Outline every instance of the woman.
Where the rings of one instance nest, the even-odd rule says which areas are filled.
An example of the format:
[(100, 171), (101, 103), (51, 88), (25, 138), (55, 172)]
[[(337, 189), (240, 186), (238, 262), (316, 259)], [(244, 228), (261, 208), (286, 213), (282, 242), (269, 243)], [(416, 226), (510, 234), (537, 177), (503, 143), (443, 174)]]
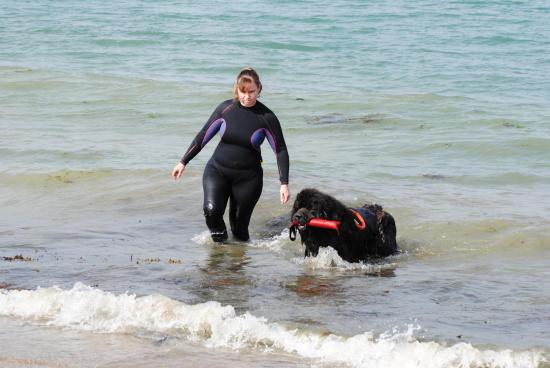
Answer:
[(174, 168), (172, 173), (173, 179), (178, 179), (191, 159), (195, 157), (218, 131), (222, 138), (205, 168), (203, 178), (204, 201), (203, 206), (206, 223), (214, 241), (221, 242), (227, 239), (228, 235), (223, 217), (228, 199), (230, 199), (229, 217), (232, 234), (238, 240), (245, 241), (249, 239), (248, 227), (253, 210), (262, 192), (263, 180), (262, 160), (260, 146), (266, 137), (275, 153), (279, 171), (281, 204), (285, 204), (290, 196), (288, 185), (289, 161), (288, 153), (280, 124), (274, 113), (257, 99), (262, 89), (262, 85), (256, 71), (251, 68), (243, 68), (238, 75), (234, 87), (234, 98), (223, 102), (218, 106), (193, 141), (181, 160)]

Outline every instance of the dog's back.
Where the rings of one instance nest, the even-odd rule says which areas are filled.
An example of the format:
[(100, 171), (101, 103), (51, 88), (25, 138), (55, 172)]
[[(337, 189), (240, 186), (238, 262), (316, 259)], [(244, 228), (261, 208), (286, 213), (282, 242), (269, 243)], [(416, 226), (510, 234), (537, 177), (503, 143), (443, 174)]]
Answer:
[(374, 233), (375, 241), (371, 250), (370, 251), (370, 256), (384, 257), (398, 253), (396, 238), (397, 233), (395, 221), (392, 215), (384, 210), (379, 204), (368, 204), (357, 210), (363, 217), (370, 232)]

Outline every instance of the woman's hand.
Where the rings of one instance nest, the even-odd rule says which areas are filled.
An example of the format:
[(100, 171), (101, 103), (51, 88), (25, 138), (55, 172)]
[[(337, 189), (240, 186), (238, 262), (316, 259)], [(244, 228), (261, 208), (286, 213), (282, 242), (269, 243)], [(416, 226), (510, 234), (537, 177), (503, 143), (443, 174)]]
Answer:
[(172, 176), (174, 179), (175, 180), (179, 179), (183, 173), (185, 166), (184, 164), (180, 162), (174, 168), (172, 172)]
[(282, 184), (280, 188), (280, 198), (281, 204), (283, 204), (287, 203), (290, 197), (290, 193), (289, 191), (288, 184)]

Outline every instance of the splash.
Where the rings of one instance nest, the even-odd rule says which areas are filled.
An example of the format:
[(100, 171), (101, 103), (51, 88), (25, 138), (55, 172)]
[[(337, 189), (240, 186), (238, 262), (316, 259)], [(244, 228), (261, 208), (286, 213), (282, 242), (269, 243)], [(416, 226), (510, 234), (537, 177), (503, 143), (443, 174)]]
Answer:
[(100, 333), (124, 333), (142, 336), (162, 334), (179, 339), (198, 342), (212, 348), (226, 348), (237, 350), (245, 348), (263, 351), (281, 351), (326, 364), (342, 364), (352, 367), (462, 367), (536, 367), (549, 360), (541, 351), (481, 350), (467, 343), (461, 343), (450, 346), (433, 341), (421, 342), (414, 337), (415, 327), (409, 326), (403, 331), (393, 330), (376, 337), (371, 331), (349, 337), (332, 334), (321, 334), (301, 329), (292, 329), (248, 313), (237, 315), (233, 307), (212, 301), (200, 304), (190, 305), (159, 295), (136, 296), (128, 293), (117, 295), (78, 283), (70, 291), (55, 287), (32, 290), (0, 290), (0, 316), (13, 317), (40, 325), (61, 327)]
[(205, 245), (213, 243), (213, 241), (211, 239), (210, 232), (207, 230), (195, 235), (190, 239), (194, 242), (200, 245)]
[(254, 239), (250, 242), (250, 246), (258, 248), (264, 248), (268, 249), (277, 253), (281, 253), (285, 248), (288, 243), (289, 236), (289, 232), (288, 228), (284, 228), (280, 234), (270, 237), (263, 239)]
[(320, 248), (317, 257), (294, 258), (294, 262), (305, 266), (310, 269), (316, 269), (325, 270), (327, 269), (349, 271), (358, 271), (368, 273), (379, 273), (385, 270), (395, 268), (395, 264), (390, 262), (386, 263), (365, 263), (361, 262), (357, 263), (351, 263), (342, 259), (334, 248), (327, 247), (325, 248)]

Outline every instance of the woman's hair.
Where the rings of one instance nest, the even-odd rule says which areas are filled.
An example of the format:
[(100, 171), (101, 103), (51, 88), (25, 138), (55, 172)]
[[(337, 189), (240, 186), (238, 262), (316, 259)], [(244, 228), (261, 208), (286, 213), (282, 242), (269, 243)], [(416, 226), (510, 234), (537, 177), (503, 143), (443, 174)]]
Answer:
[(246, 67), (241, 70), (237, 76), (236, 81), (234, 87), (234, 98), (238, 100), (238, 90), (242, 91), (246, 89), (250, 84), (255, 83), (258, 89), (258, 96), (262, 89), (262, 85), (258, 74), (252, 67)]

